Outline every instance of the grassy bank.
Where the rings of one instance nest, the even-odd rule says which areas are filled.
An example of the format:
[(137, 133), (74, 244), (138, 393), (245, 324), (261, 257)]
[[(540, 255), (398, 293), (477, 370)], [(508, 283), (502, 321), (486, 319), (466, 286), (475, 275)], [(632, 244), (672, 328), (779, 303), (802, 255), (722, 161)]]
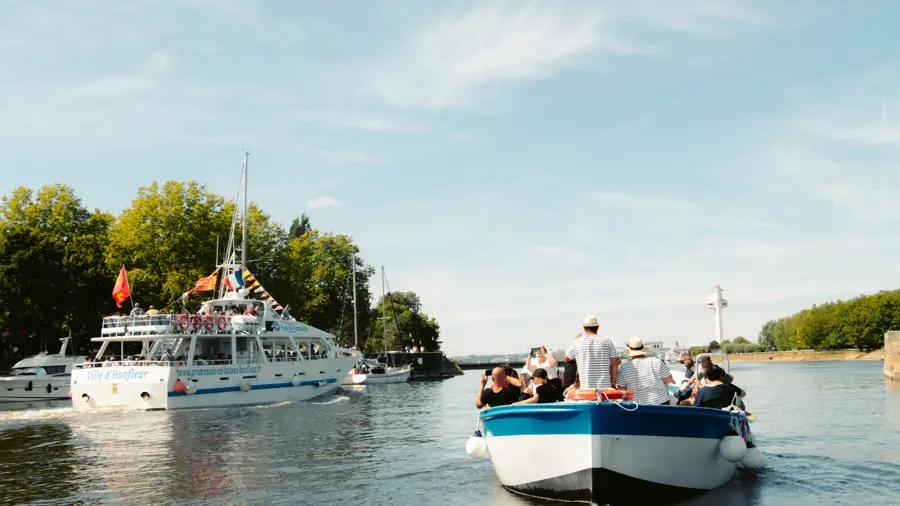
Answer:
[(854, 350), (820, 351), (803, 350), (737, 354), (728, 354), (729, 363), (746, 362), (791, 362), (814, 361), (846, 361), (850, 360), (879, 361), (884, 359), (884, 349), (868, 353)]

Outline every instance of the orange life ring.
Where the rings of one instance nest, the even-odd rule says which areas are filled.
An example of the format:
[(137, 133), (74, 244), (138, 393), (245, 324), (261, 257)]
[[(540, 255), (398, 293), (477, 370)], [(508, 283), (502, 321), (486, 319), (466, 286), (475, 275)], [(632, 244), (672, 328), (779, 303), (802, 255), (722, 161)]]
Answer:
[[(626, 390), (619, 390), (610, 388), (608, 389), (604, 389), (599, 392), (599, 398), (602, 400), (622, 400), (629, 401), (633, 400), (634, 396), (633, 392)], [(569, 400), (579, 400), (598, 401), (598, 391), (593, 389), (574, 389), (569, 391), (566, 397)]]
[(206, 314), (203, 318), (204, 322), (204, 327), (205, 327), (207, 331), (210, 331), (214, 328), (215, 324), (214, 317), (211, 315)]
[(182, 330), (187, 330), (189, 323), (189, 316), (186, 314), (179, 314), (176, 319), (177, 321), (178, 327)]
[(191, 316), (191, 322), (192, 326), (195, 331), (199, 330), (202, 324), (202, 318), (199, 314), (195, 314)]
[(216, 323), (217, 323), (217, 327), (219, 331), (224, 331), (227, 325), (226, 317), (222, 315), (218, 315)]

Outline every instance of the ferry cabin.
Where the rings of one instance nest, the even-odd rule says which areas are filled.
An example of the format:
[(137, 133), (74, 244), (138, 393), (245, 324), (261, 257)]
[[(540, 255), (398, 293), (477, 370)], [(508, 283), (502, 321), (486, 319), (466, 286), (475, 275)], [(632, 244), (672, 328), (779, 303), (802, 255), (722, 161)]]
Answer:
[[(353, 351), (334, 347), (331, 334), (297, 321), (285, 313), (280, 315), (266, 302), (247, 299), (234, 292), (228, 292), (224, 298), (206, 302), (197, 314), (165, 314), (104, 318), (101, 337), (91, 340), (102, 343), (94, 361), (77, 365), (72, 377), (73, 406), (80, 409), (114, 406), (153, 409), (265, 403), (308, 399), (335, 390), (339, 381), (353, 366), (356, 359)], [(130, 349), (130, 361), (124, 352), (127, 345)]]

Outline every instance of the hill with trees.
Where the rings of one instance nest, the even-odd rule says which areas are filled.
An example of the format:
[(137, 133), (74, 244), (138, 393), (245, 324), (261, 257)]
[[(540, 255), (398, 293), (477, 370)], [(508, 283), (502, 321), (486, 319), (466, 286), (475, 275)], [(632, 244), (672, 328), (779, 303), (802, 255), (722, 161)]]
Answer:
[[(33, 190), (20, 186), (0, 202), (0, 357), (9, 357), (16, 347), (20, 356), (56, 346), (56, 339), (72, 330), (83, 352), (88, 337), (98, 336), (102, 317), (118, 310), (110, 294), (120, 267), (126, 266), (133, 299), (144, 307), (152, 305), (172, 311), (180, 308), (179, 297), (216, 268), (216, 260), (225, 257), (220, 249), (226, 245), (235, 204), (194, 181), (169, 181), (140, 188), (134, 201), (118, 216), (99, 210), (88, 211), (70, 186), (56, 184)], [(438, 321), (423, 312), (420, 299), (413, 291), (387, 294), (388, 343), (382, 341), (382, 299), (373, 300), (369, 280), (376, 270), (363, 261), (359, 248), (349, 236), (322, 232), (312, 227), (306, 214), (296, 218), (286, 230), (252, 202), (247, 212), (249, 257), (247, 269), (282, 306), (289, 304), (294, 318), (337, 335), (340, 343), (353, 345), (352, 262), (356, 262), (356, 282), (360, 347), (365, 351), (401, 348), (401, 344), (423, 346), (430, 351), (440, 350)], [(186, 305), (195, 310), (204, 298), (202, 294), (191, 296)]]

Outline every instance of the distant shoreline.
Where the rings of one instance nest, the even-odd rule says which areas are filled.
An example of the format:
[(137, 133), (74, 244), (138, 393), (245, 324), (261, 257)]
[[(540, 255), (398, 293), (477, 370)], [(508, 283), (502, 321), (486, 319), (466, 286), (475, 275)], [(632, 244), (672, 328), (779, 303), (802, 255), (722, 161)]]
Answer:
[(855, 350), (820, 351), (783, 351), (737, 354), (728, 354), (729, 363), (750, 362), (795, 362), (852, 361), (883, 361), (886, 352), (882, 349), (868, 353)]

